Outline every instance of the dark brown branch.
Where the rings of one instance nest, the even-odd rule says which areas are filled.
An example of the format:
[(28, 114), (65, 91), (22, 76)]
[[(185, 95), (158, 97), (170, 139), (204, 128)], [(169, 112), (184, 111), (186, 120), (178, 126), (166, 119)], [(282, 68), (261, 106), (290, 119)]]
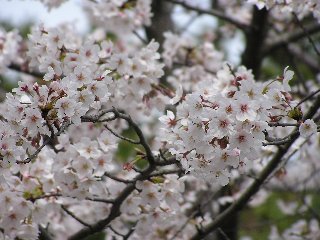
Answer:
[(121, 204), (125, 201), (128, 196), (136, 189), (135, 182), (139, 180), (144, 180), (148, 179), (150, 175), (156, 168), (155, 159), (150, 147), (147, 142), (141, 130), (137, 124), (132, 120), (130, 116), (120, 112), (117, 109), (113, 108), (112, 112), (114, 113), (114, 117), (126, 120), (130, 126), (131, 126), (138, 136), (141, 144), (145, 150), (147, 159), (149, 163), (149, 165), (147, 169), (139, 174), (133, 181), (132, 183), (128, 183), (125, 188), (114, 201), (114, 202), (111, 208), (110, 213), (106, 218), (99, 221), (89, 227), (85, 227), (68, 238), (70, 240), (78, 240), (86, 238), (86, 237), (103, 230), (108, 226), (110, 222), (116, 218), (121, 214), (120, 209)]
[(264, 56), (280, 48), (289, 44), (290, 43), (295, 42), (303, 38), (309, 37), (308, 36), (308, 35), (320, 32), (320, 24), (316, 23), (307, 26), (292, 33), (284, 34), (276, 39), (273, 39), (267, 40), (267, 44), (265, 48), (263, 49), (262, 53)]
[(82, 116), (81, 118), (81, 122), (94, 122), (92, 123), (99, 122), (106, 122), (111, 121), (117, 119), (113, 116), (114, 117), (110, 117), (105, 119), (101, 119), (105, 114), (109, 113), (113, 113), (113, 109), (108, 109), (106, 110), (101, 110), (98, 114), (94, 115), (90, 115)]
[(28, 67), (26, 66), (21, 66), (17, 64), (13, 63), (8, 66), (9, 70), (10, 69), (18, 72), (27, 74), (33, 76), (37, 78), (43, 78), (44, 74), (43, 74), (39, 72), (34, 71), (30, 71)]
[(39, 226), (39, 240), (52, 240), (54, 239), (48, 231), (47, 228), (45, 228), (40, 225)]
[[(129, 183), (126, 187), (115, 200), (110, 212), (110, 214), (106, 218), (99, 221), (94, 224), (89, 228), (87, 227), (82, 229), (74, 234), (67, 239), (69, 240), (78, 240), (86, 238), (86, 237), (101, 231), (104, 230), (109, 223), (116, 218), (121, 214), (120, 209), (120, 207), (123, 202), (136, 188), (134, 183)], [(138, 176), (135, 180), (135, 182), (139, 180), (144, 180), (148, 178), (155, 168), (155, 166), (154, 165), (150, 165), (150, 167), (145, 171)]]
[(286, 123), (274, 122), (270, 122), (267, 124), (271, 127), (276, 127), (280, 126), (281, 127), (286, 127), (291, 126), (296, 127), (300, 125), (297, 123)]
[(173, 21), (171, 17), (172, 7), (167, 2), (160, 0), (152, 0), (151, 8), (152, 14), (153, 12), (152, 22), (150, 26), (145, 27), (145, 31), (148, 39), (150, 41), (153, 39), (160, 44), (159, 51), (160, 52), (162, 52), (163, 44), (163, 43), (165, 39), (163, 33), (168, 31), (173, 32), (175, 26)]
[(61, 127), (60, 130), (51, 137), (48, 137), (36, 151), (27, 158), (23, 160), (19, 161), (16, 161), (16, 163), (21, 164), (26, 164), (30, 162), (34, 159), (36, 158), (43, 148), (51, 142), (54, 138), (58, 136), (65, 131), (65, 129), (71, 124), (67, 122), (64, 122)]
[(312, 98), (317, 94), (320, 92), (320, 89), (319, 89), (315, 91), (304, 98), (296, 105), (296, 107), (300, 106), (303, 102), (307, 101)]
[(247, 24), (239, 22), (239, 21), (235, 19), (228, 16), (222, 12), (217, 10), (213, 9), (208, 10), (195, 7), (188, 4), (182, 1), (174, 0), (164, 0), (175, 4), (176, 4), (180, 5), (185, 8), (189, 10), (195, 11), (200, 14), (205, 14), (213, 16), (218, 18), (226, 22), (231, 24), (244, 31), (248, 31), (249, 30), (249, 26)]
[(146, 140), (142, 131), (138, 125), (131, 119), (131, 117), (118, 111), (118, 110), (114, 108), (113, 110), (113, 114), (114, 112), (116, 118), (118, 118), (126, 120), (128, 122), (129, 126), (131, 126), (138, 136), (139, 140), (139, 142), (143, 147), (146, 153), (146, 156), (148, 161), (150, 165), (154, 165), (155, 163), (155, 158), (149, 145)]
[[(300, 28), (301, 28), (311, 45), (318, 56), (320, 56), (320, 53), (315, 43), (312, 38), (311, 38), (309, 29), (305, 28), (304, 26), (299, 19), (296, 13), (294, 12), (292, 12), (293, 15)], [(319, 27), (320, 27), (318, 23), (317, 22), (318, 26)]]
[(308, 66), (314, 73), (318, 73), (320, 66), (319, 61), (309, 54), (308, 54), (295, 44), (289, 44), (287, 47), (288, 51), (296, 58), (301, 62), (302, 62)]
[[(198, 240), (202, 239), (210, 233), (220, 227), (223, 222), (231, 216), (243, 208), (248, 202), (253, 195), (258, 192), (261, 186), (272, 172), (274, 171), (281, 162), (283, 157), (287, 152), (291, 146), (299, 136), (299, 134), (296, 129), (292, 132), (296, 132), (292, 137), (288, 143), (278, 149), (274, 156), (258, 176), (253, 182), (240, 197), (240, 198), (231, 205), (224, 211), (220, 214), (208, 225), (200, 232), (194, 235), (191, 239), (194, 240)], [(312, 118), (316, 113), (320, 106), (320, 97), (318, 97), (314, 103), (310, 108), (303, 118), (303, 120)]]
[(139, 143), (140, 145), (140, 141), (136, 141), (126, 137), (120, 135), (114, 131), (105, 124), (104, 127), (108, 129), (108, 132), (109, 130), (112, 134), (120, 139), (124, 140), (130, 143), (138, 145)]
[(89, 228), (91, 228), (90, 224), (85, 223), (83, 220), (74, 215), (75, 214), (71, 212), (66, 206), (62, 205), (61, 206), (61, 207), (64, 211), (65, 212), (74, 219), (76, 220), (83, 225)]
[(263, 57), (262, 51), (267, 33), (268, 29), (268, 12), (265, 8), (261, 10), (254, 6), (253, 11), (252, 18), (250, 27), (250, 31), (247, 32), (245, 36), (246, 38), (246, 47), (244, 52), (242, 56), (242, 64), (248, 68), (248, 69), (252, 69), (253, 74), (255, 75), (256, 79), (258, 79), (260, 71), (262, 61)]
[(109, 178), (115, 181), (124, 183), (126, 184), (135, 182), (132, 180), (128, 180), (120, 178), (117, 177), (112, 175), (112, 174), (105, 172), (104, 175)]
[(149, 175), (150, 177), (161, 176), (169, 174), (178, 174), (183, 173), (185, 172), (181, 169), (171, 169), (169, 170), (162, 170), (156, 171)]
[(167, 159), (163, 161), (157, 161), (156, 164), (158, 166), (165, 166), (175, 164), (180, 165), (180, 162), (178, 160), (177, 161), (175, 157), (173, 157), (168, 159)]

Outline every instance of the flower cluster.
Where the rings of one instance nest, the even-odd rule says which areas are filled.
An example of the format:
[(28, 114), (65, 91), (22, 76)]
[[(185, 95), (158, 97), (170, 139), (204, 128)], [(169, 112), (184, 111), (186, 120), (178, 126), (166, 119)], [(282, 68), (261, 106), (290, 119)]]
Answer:
[(320, 3), (316, 0), (304, 0), (300, 1), (288, 0), (246, 0), (250, 3), (256, 4), (259, 9), (261, 9), (265, 7), (268, 9), (273, 8), (277, 8), (276, 12), (280, 12), (283, 14), (290, 13), (294, 12), (294, 13), (298, 14), (298, 17), (301, 18), (309, 14), (310, 13), (312, 13), (315, 18), (319, 21), (320, 21)]
[(3, 29), (0, 28), (0, 73), (3, 73), (7, 66), (14, 62), (17, 62), (17, 58), (20, 48), (20, 43), (22, 39), (19, 35), (17, 30), (12, 30), (14, 31), (7, 32)]
[(99, 1), (85, 1), (86, 9), (92, 19), (100, 26), (110, 31), (123, 33), (145, 25), (146, 26), (150, 25), (152, 16), (151, 9), (151, 0), (138, 0), (134, 1), (118, 0), (112, 0), (104, 1), (99, 0)]
[[(252, 73), (241, 66), (237, 71), (233, 72), (226, 65), (222, 70), (218, 71), (217, 76), (211, 83), (192, 93), (186, 95), (181, 104), (177, 106), (176, 116), (170, 111), (160, 119), (165, 125), (164, 131), (166, 136), (164, 140), (170, 150), (181, 162), (186, 170), (199, 177), (212, 182), (218, 182), (222, 185), (226, 185), (229, 181), (230, 173), (230, 167), (244, 169), (251, 166), (253, 161), (259, 157), (259, 152), (265, 140), (264, 132), (270, 129), (268, 122), (277, 122), (291, 111), (291, 104), (287, 91), (291, 89), (287, 82), (292, 79), (293, 75), (292, 71), (285, 69), (283, 76), (271, 81), (263, 83), (254, 81)], [(225, 89), (216, 89), (216, 82), (225, 83)], [(312, 120), (308, 120), (301, 125), (302, 132), (306, 130), (307, 123)], [(316, 132), (312, 124), (309, 134)]]
[[(136, 186), (137, 190), (130, 195), (123, 203), (121, 206), (122, 217), (113, 223), (120, 232), (127, 231), (122, 222), (130, 221), (131, 222), (137, 222), (135, 228), (136, 230), (132, 238), (157, 238), (160, 232), (166, 232), (167, 236), (173, 236), (179, 229), (187, 219), (182, 211), (183, 207), (181, 205), (184, 203), (182, 195), (184, 191), (184, 184), (183, 179), (178, 179), (178, 175), (172, 174), (174, 175), (167, 175), (165, 178), (161, 177), (155, 177), (150, 181), (137, 181)], [(193, 234), (196, 230), (190, 225), (188, 230), (182, 234), (187, 238), (187, 234)], [(173, 221), (177, 224), (172, 225)], [(111, 230), (109, 234), (113, 234)]]
[[(114, 194), (108, 193), (101, 183), (104, 173), (115, 168), (116, 164), (112, 161), (114, 153), (117, 147), (117, 138), (103, 130), (103, 125), (94, 126), (93, 123), (83, 123), (83, 117), (88, 113), (93, 114), (106, 107), (116, 106), (133, 113), (133, 117), (140, 115), (138, 111), (146, 111), (144, 99), (151, 91), (156, 92), (148, 97), (148, 105), (156, 98), (163, 98), (161, 105), (165, 105), (169, 98), (156, 91), (152, 87), (163, 73), (161, 64), (157, 62), (160, 56), (157, 52), (158, 44), (154, 42), (135, 52), (122, 52), (109, 41), (96, 42), (93, 40), (83, 41), (69, 29), (67, 38), (64, 34), (64, 28), (58, 29), (52, 29), (41, 26), (33, 29), (29, 36), (28, 51), (24, 53), (29, 63), (29, 69), (44, 75), (42, 79), (28, 78), (18, 83), (18, 87), (13, 90), (14, 94), (9, 93), (1, 107), (2, 112), (6, 113), (0, 123), (0, 158), (1, 172), (5, 177), (2, 182), (1, 193), (4, 197), (10, 194), (14, 200), (8, 198), (8, 205), (1, 211), (0, 224), (5, 231), (5, 235), (11, 238), (19, 237), (29, 231), (35, 234), (29, 239), (35, 239), (38, 232), (37, 220), (33, 220), (34, 204), (35, 199), (50, 196), (63, 196), (80, 200), (92, 198), (97, 195), (102, 198), (115, 197), (121, 189), (116, 183)], [(0, 54), (10, 61), (9, 50), (10, 44), (4, 41), (4, 51)], [(121, 122), (108, 124), (109, 127), (116, 127), (121, 130), (127, 126)], [(18, 183), (9, 178), (13, 173), (21, 175)], [(17, 204), (25, 204), (25, 212), (18, 211)], [(50, 201), (56, 202), (55, 198), (49, 198), (41, 203), (46, 204)], [(10, 63), (4, 62), (1, 66), (5, 69)], [(15, 44), (20, 38), (16, 38), (11, 44)], [(50, 145), (55, 151), (50, 150), (46, 145)], [(30, 163), (27, 168), (22, 163)], [(13, 184), (5, 184), (11, 180)], [(109, 183), (109, 192), (112, 183)], [(11, 36), (13, 32), (6, 35)], [(23, 183), (28, 180), (28, 184)]]

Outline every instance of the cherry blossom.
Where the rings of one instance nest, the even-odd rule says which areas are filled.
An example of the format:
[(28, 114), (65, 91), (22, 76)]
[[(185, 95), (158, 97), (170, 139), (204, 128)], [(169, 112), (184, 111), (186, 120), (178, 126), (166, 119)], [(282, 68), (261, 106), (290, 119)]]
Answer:
[[(19, 72), (19, 79), (12, 91), (7, 93), (0, 105), (0, 239), (36, 239), (44, 235), (54, 239), (83, 239), (100, 232), (107, 239), (187, 239), (218, 238), (227, 229), (223, 223), (236, 224), (237, 215), (244, 209), (257, 207), (274, 195), (271, 191), (290, 192), (294, 200), (276, 198), (277, 207), (286, 217), (295, 216), (294, 223), (285, 227), (271, 226), (269, 239), (319, 239), (319, 220), (315, 211), (312, 193), (318, 186), (320, 164), (318, 160), (319, 88), (316, 78), (319, 69), (313, 58), (319, 55), (313, 34), (317, 32), (320, 17), (319, 4), (316, 0), (288, 1), (277, 0), (213, 1), (211, 7), (190, 1), (113, 0), (82, 2), (94, 31), (81, 36), (70, 23), (52, 27), (41, 25), (32, 26), (28, 36), (20, 35), (17, 30), (7, 31), (0, 28), (0, 76), (5, 82), (11, 71)], [(216, 27), (201, 27), (199, 34), (192, 33), (192, 21), (209, 14)], [(241, 59), (230, 47), (230, 39), (235, 39), (244, 46)], [(39, 0), (50, 10), (63, 4), (64, 0), (47, 1)], [(175, 19), (179, 12), (190, 19), (185, 27)], [(288, 52), (289, 60), (278, 59), (279, 50)], [(155, 21), (162, 22), (165, 28), (155, 25)]]

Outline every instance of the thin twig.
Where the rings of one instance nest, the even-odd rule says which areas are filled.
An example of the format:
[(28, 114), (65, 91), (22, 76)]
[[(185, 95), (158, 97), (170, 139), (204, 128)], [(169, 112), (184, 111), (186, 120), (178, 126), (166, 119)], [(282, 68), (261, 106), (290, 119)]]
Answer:
[(300, 106), (303, 102), (305, 102), (313, 97), (318, 93), (320, 92), (320, 89), (319, 89), (315, 91), (301, 100), (296, 106), (296, 107)]
[(218, 230), (220, 234), (224, 237), (224, 240), (230, 240), (230, 239), (226, 234), (221, 228), (216, 229)]
[(185, 172), (181, 169), (170, 169), (168, 170), (162, 170), (156, 171), (148, 176), (151, 176), (149, 177), (161, 176), (169, 174), (179, 174)]
[(83, 225), (89, 228), (91, 228), (91, 225), (85, 222), (81, 219), (76, 216), (69, 210), (68, 209), (66, 206), (62, 205), (61, 204), (61, 208), (70, 216), (76, 220)]
[(134, 30), (133, 33), (140, 41), (141, 39), (141, 43), (142, 41), (146, 46), (148, 43), (148, 41), (141, 36), (140, 35), (137, 31)]
[(146, 140), (142, 131), (139, 126), (135, 123), (129, 115), (124, 114), (120, 112), (115, 108), (113, 108), (113, 112), (115, 115), (115, 117), (123, 119), (127, 121), (130, 126), (131, 126), (138, 136), (139, 138), (139, 142), (143, 147), (145, 150), (147, 159), (150, 165), (154, 165), (155, 163), (155, 158), (149, 145)]
[(140, 144), (140, 141), (136, 141), (126, 137), (122, 136), (115, 132), (105, 124), (104, 127), (108, 129), (106, 130), (109, 130), (112, 134), (120, 139), (124, 140), (130, 143), (138, 145)]
[(84, 122), (94, 122), (92, 123), (99, 122), (106, 122), (115, 120), (116, 118), (113, 116), (106, 119), (101, 119), (105, 114), (109, 113), (113, 113), (113, 109), (106, 109), (108, 110), (103, 110), (98, 113), (99, 114), (93, 115), (86, 115), (81, 117), (81, 121)]
[(43, 74), (39, 72), (34, 71), (30, 71), (28, 67), (27, 66), (23, 66), (13, 63), (8, 66), (9, 70), (10, 69), (18, 72), (27, 74), (37, 78), (43, 78), (44, 74)]
[(263, 50), (261, 55), (265, 56), (273, 51), (278, 49), (288, 44), (299, 40), (303, 38), (308, 37), (308, 35), (316, 33), (320, 31), (320, 25), (318, 24), (313, 24), (308, 26), (301, 30), (299, 30), (289, 34), (285, 34), (281, 36), (277, 39), (272, 38)]
[(104, 175), (111, 179), (116, 181), (119, 182), (125, 183), (126, 184), (135, 182), (132, 180), (128, 180), (120, 178), (117, 177), (112, 175), (112, 174), (105, 172)]
[(287, 127), (289, 126), (296, 127), (300, 125), (297, 123), (286, 123), (274, 122), (270, 122), (267, 124), (271, 127), (279, 127), (277, 126), (283, 127)]
[(205, 14), (213, 16), (232, 24), (238, 28), (244, 31), (248, 31), (249, 27), (247, 24), (239, 22), (239, 21), (235, 19), (228, 16), (222, 12), (217, 10), (212, 9), (210, 10), (203, 9), (192, 6), (182, 1), (172, 0), (164, 0), (170, 2), (172, 2), (171, 3), (180, 5), (185, 8), (189, 10), (195, 11), (200, 14)]
[(86, 200), (96, 202), (101, 202), (109, 204), (114, 204), (115, 201), (112, 199), (98, 198), (94, 197), (92, 198), (88, 197), (84, 199)]
[(36, 158), (43, 148), (51, 142), (54, 138), (58, 136), (63, 132), (65, 131), (65, 129), (72, 123), (66, 122), (64, 122), (61, 127), (59, 131), (52, 136), (54, 137), (48, 137), (36, 151), (27, 158), (23, 160), (16, 161), (17, 164), (26, 164), (30, 162), (34, 159)]
[[(305, 28), (304, 26), (299, 19), (295, 12), (292, 12), (292, 13), (296, 20), (299, 26), (302, 30), (306, 36), (308, 40), (312, 46), (317, 55), (320, 56), (320, 53), (317, 47), (316, 46), (316, 45), (312, 38), (311, 38), (309, 29)], [(318, 23), (318, 27), (320, 31), (320, 26)]]

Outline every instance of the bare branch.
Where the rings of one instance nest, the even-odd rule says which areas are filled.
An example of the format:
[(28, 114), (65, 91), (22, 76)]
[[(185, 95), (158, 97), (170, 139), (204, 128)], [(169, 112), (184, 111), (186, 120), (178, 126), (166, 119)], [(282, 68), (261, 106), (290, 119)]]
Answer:
[(267, 124), (271, 127), (276, 127), (280, 126), (281, 127), (286, 127), (291, 126), (296, 127), (300, 125), (297, 123), (286, 123), (274, 122), (270, 122)]
[(47, 228), (42, 227), (44, 226), (39, 225), (39, 240), (52, 240), (54, 239), (48, 231)]
[(289, 44), (287, 47), (289, 52), (296, 58), (308, 66), (313, 71), (317, 73), (319, 71), (320, 67), (320, 65), (317, 59), (316, 59), (312, 56), (309, 54), (308, 54), (295, 44)]
[(94, 122), (92, 123), (99, 122), (106, 122), (111, 121), (117, 119), (113, 116), (114, 117), (110, 117), (105, 119), (101, 119), (105, 114), (109, 113), (113, 113), (113, 109), (106, 109), (108, 110), (103, 110), (98, 113), (99, 114), (94, 115), (90, 115), (82, 116), (81, 119), (82, 122)]
[(113, 108), (113, 113), (114, 113), (116, 118), (120, 118), (126, 120), (130, 126), (131, 126), (138, 136), (139, 138), (139, 142), (143, 147), (145, 150), (147, 159), (150, 165), (154, 165), (155, 163), (155, 158), (149, 145), (146, 140), (142, 131), (138, 125), (131, 119), (131, 117), (125, 114), (121, 113), (115, 108)]
[(44, 74), (40, 73), (41, 72), (30, 71), (28, 67), (26, 66), (21, 66), (17, 64), (13, 63), (7, 67), (10, 69), (21, 73), (22, 73), (30, 75), (37, 78), (43, 78)]
[[(293, 15), (300, 28), (301, 28), (308, 40), (312, 46), (317, 55), (320, 56), (320, 53), (315, 43), (311, 37), (310, 35), (310, 31), (306, 28), (304, 26), (299, 19), (296, 13), (294, 12), (292, 12)], [(320, 27), (319, 25), (318, 23), (318, 27)]]
[(262, 52), (268, 30), (268, 20), (269, 12), (265, 8), (260, 10), (256, 7), (253, 7), (252, 17), (249, 30), (245, 35), (246, 39), (246, 46), (244, 51), (242, 55), (242, 64), (247, 68), (252, 70), (252, 72), (256, 78), (259, 78), (260, 69), (262, 64), (263, 56)]
[(310, 99), (316, 95), (316, 94), (320, 92), (320, 89), (319, 89), (315, 91), (304, 98), (296, 105), (296, 107), (300, 106), (302, 103)]
[(163, 176), (169, 174), (178, 174), (183, 173), (185, 172), (181, 169), (170, 169), (166, 170), (162, 170), (156, 171), (149, 175), (151, 177), (159, 176)]
[(262, 55), (264, 56), (272, 52), (273, 51), (278, 49), (290, 43), (295, 42), (303, 38), (305, 38), (312, 34), (319, 32), (320, 32), (320, 24), (316, 23), (307, 26), (292, 33), (290, 33), (284, 34), (276, 39), (273, 38), (267, 41), (266, 47), (263, 48)]
[(105, 124), (104, 126), (115, 136), (121, 139), (133, 144), (138, 144), (136, 145), (140, 144), (140, 141), (136, 141), (126, 137), (120, 135), (115, 132)]
[(213, 16), (218, 18), (235, 26), (240, 29), (244, 31), (248, 31), (249, 27), (247, 24), (239, 22), (239, 21), (235, 19), (228, 16), (222, 12), (214, 9), (208, 10), (195, 7), (188, 4), (182, 1), (174, 0), (164, 0), (170, 2), (172, 2), (171, 3), (180, 5), (185, 8), (189, 10), (195, 11), (200, 14), (205, 14)]
[(110, 173), (105, 172), (104, 175), (111, 179), (116, 181), (119, 182), (125, 183), (126, 184), (135, 182), (132, 180), (128, 180), (119, 178), (110, 174)]
[(85, 223), (83, 220), (74, 215), (75, 214), (71, 212), (66, 206), (62, 205), (61, 206), (61, 207), (64, 211), (65, 212), (70, 216), (76, 220), (83, 225), (89, 228), (91, 228), (90, 224)]

